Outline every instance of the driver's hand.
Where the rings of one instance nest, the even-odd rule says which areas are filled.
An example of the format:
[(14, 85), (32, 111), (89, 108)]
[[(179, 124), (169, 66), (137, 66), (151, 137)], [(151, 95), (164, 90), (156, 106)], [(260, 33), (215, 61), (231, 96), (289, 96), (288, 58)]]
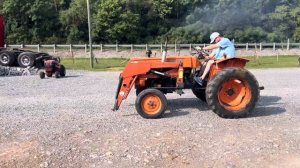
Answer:
[(202, 48), (198, 46), (196, 47), (195, 48), (195, 49), (200, 50), (202, 50)]

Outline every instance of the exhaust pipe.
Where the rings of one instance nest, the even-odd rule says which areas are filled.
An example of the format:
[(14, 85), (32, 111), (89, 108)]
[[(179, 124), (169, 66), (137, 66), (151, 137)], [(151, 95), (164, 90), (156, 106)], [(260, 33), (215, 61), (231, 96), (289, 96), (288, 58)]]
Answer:
[(165, 49), (162, 54), (162, 57), (161, 62), (165, 62), (166, 60), (167, 51), (166, 53)]
[(165, 62), (166, 61), (167, 51), (167, 40), (165, 43), (165, 48), (162, 54), (161, 62)]

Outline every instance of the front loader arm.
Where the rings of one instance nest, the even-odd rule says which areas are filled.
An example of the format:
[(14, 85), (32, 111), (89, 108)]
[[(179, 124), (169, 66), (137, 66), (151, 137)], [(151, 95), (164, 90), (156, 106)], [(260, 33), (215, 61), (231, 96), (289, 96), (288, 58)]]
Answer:
[(115, 98), (116, 99), (115, 102), (114, 106), (112, 110), (114, 111), (118, 110), (123, 100), (126, 99), (135, 82), (137, 78), (137, 76), (125, 77), (124, 79), (120, 74), (119, 82)]

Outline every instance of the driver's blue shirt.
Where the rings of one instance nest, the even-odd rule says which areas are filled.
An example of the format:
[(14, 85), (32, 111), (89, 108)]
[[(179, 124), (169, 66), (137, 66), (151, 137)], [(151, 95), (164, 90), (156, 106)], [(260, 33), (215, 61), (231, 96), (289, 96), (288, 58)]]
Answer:
[(216, 59), (220, 59), (224, 58), (224, 55), (226, 55), (226, 58), (231, 58), (235, 57), (235, 48), (233, 43), (227, 38), (224, 38), (224, 37), (216, 44), (220, 47), (215, 49), (212, 52), (212, 53), (215, 57)]

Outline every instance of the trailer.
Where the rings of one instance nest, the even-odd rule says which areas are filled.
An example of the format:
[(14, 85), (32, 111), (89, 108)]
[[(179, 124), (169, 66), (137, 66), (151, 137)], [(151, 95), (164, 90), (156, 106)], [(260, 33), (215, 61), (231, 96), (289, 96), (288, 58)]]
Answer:
[(0, 16), (0, 66), (17, 67), (23, 68), (34, 67), (40, 69), (44, 67), (44, 61), (54, 59), (60, 62), (60, 58), (47, 54), (49, 53), (35, 52), (21, 49), (13, 48), (8, 48), (4, 47), (4, 20), (3, 16)]

